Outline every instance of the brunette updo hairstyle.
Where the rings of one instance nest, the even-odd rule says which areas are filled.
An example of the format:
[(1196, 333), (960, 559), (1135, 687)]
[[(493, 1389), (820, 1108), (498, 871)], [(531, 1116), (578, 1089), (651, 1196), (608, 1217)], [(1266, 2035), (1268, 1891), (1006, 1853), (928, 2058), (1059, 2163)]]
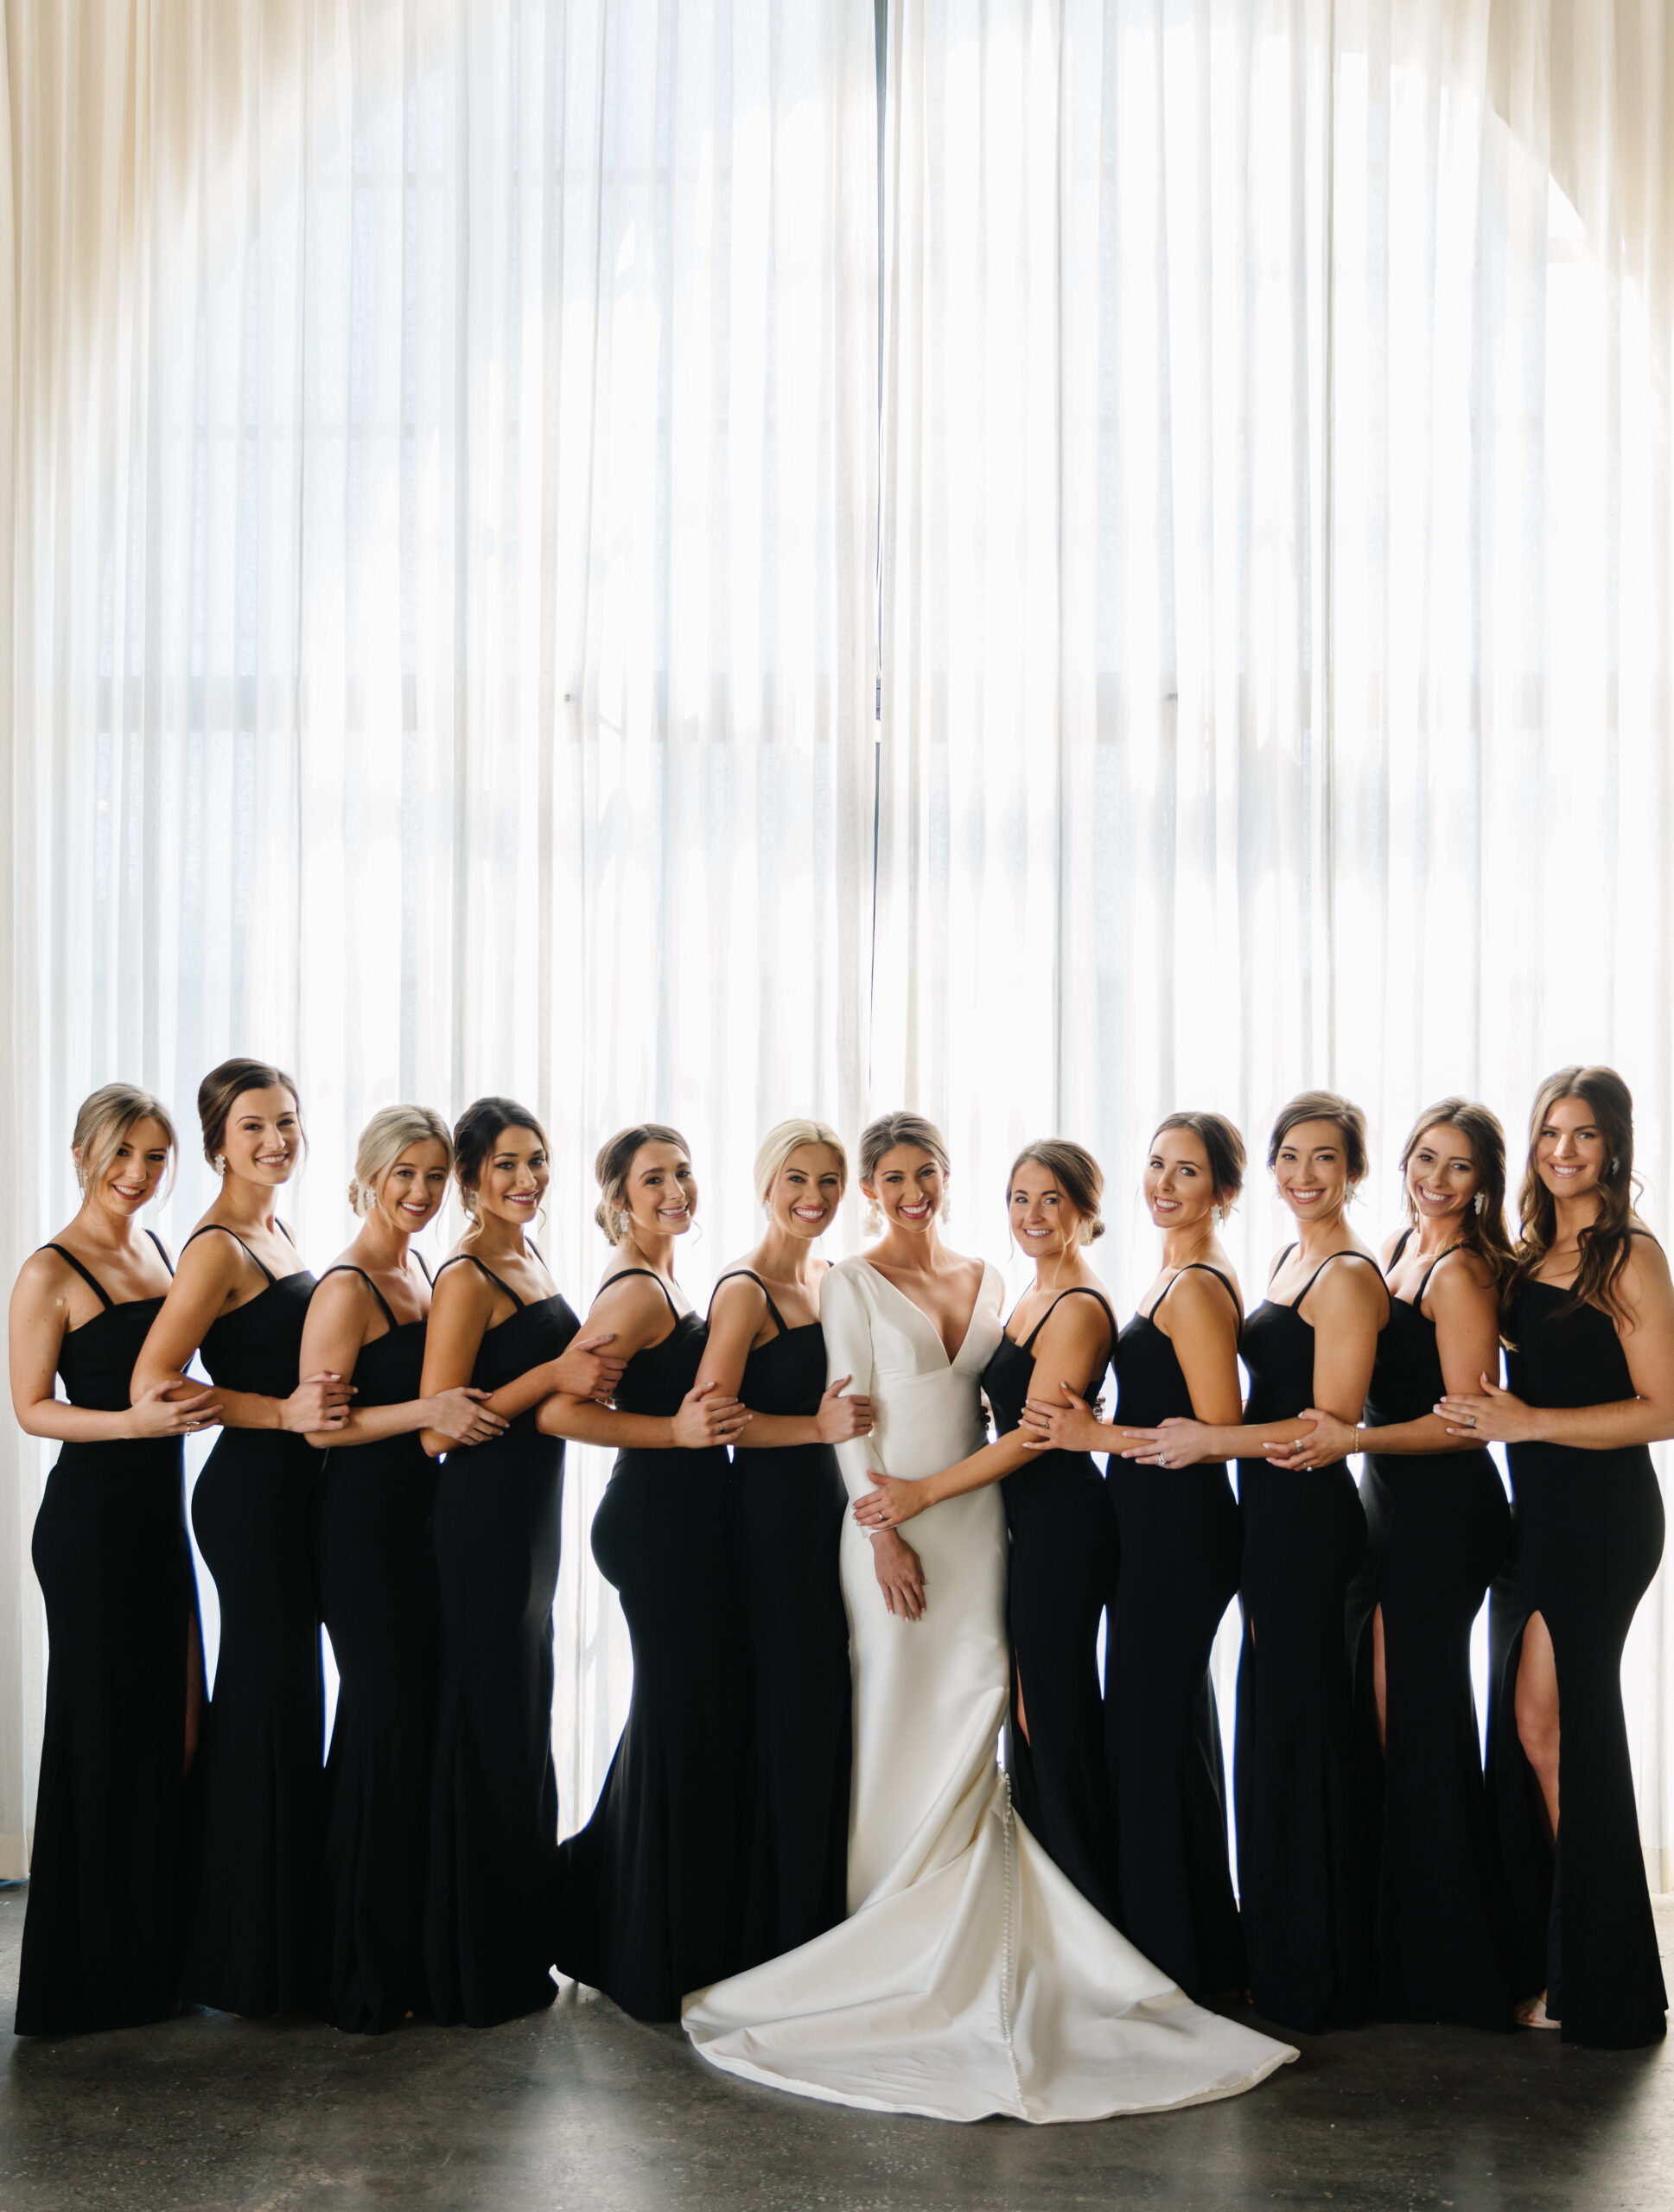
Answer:
[(1296, 1095), (1282, 1109), (1274, 1126), (1267, 1154), (1267, 1166), (1274, 1167), (1285, 1139), (1295, 1127), (1310, 1121), (1326, 1122), (1334, 1127), (1341, 1136), (1350, 1184), (1358, 1184), (1367, 1173), (1368, 1161), (1365, 1116), (1359, 1107), (1337, 1093), (1316, 1089)]
[(1103, 1172), (1088, 1150), (1070, 1140), (1051, 1139), (1027, 1143), (1014, 1160), (1007, 1179), (1008, 1193), (1019, 1168), (1026, 1163), (1039, 1164), (1052, 1175), (1079, 1217), (1079, 1243), (1087, 1246), (1105, 1232), (1100, 1212), (1104, 1184)]
[(1619, 1287), (1635, 1232), (1648, 1233), (1634, 1204), (1633, 1103), (1630, 1090), (1618, 1072), (1609, 1067), (1570, 1065), (1554, 1072), (1539, 1085), (1530, 1119), (1527, 1161), (1518, 1196), (1519, 1235), (1505, 1303), (1509, 1315), (1524, 1286), (1536, 1275), (1556, 1235), (1556, 1201), (1540, 1177), (1535, 1159), (1539, 1134), (1556, 1103), (1569, 1096), (1584, 1100), (1607, 1153), (1596, 1185), (1600, 1207), (1593, 1224), (1579, 1231), (1579, 1267), (1563, 1312), (1593, 1304), (1616, 1320), (1626, 1319)]
[(1214, 1203), (1224, 1211), (1230, 1210), (1241, 1193), (1246, 1165), (1245, 1147), (1240, 1132), (1228, 1118), (1209, 1110), (1181, 1110), (1164, 1116), (1153, 1133), (1153, 1146), (1157, 1136), (1170, 1131), (1186, 1131), (1195, 1135), (1204, 1147), (1211, 1175)]
[(859, 1179), (862, 1185), (872, 1181), (882, 1158), (899, 1146), (907, 1145), (926, 1153), (945, 1174), (951, 1173), (951, 1163), (945, 1142), (938, 1128), (926, 1117), (907, 1109), (879, 1116), (864, 1128), (859, 1143)]
[(689, 1160), (691, 1152), (683, 1135), (672, 1126), (650, 1122), (627, 1127), (607, 1141), (595, 1158), (595, 1176), (601, 1195), (595, 1214), (595, 1222), (613, 1248), (620, 1243), (624, 1233), (618, 1224), (618, 1217), (625, 1209), (627, 1179), (636, 1154), (647, 1143), (666, 1143)]
[(71, 1141), (77, 1182), (84, 1194), (101, 1185), (124, 1140), (141, 1120), (156, 1119), (165, 1133), (169, 1158), (162, 1192), (165, 1197), (172, 1183), (178, 1146), (175, 1129), (167, 1109), (153, 1095), (137, 1086), (113, 1081), (89, 1094), (78, 1112)]
[(453, 1130), (453, 1168), (463, 1209), (474, 1226), (479, 1217), (477, 1196), (481, 1173), (502, 1133), (512, 1128), (525, 1128), (536, 1136), (543, 1149), (550, 1149), (545, 1134), (535, 1115), (513, 1100), (500, 1096), (487, 1096), (475, 1100), (459, 1117)]
[(1417, 1116), (1402, 1147), (1399, 1162), (1403, 1187), (1403, 1202), (1410, 1223), (1416, 1226), (1418, 1219), (1406, 1180), (1413, 1153), (1426, 1133), (1442, 1125), (1456, 1128), (1469, 1143), (1478, 1179), (1478, 1188), (1465, 1217), (1460, 1241), (1487, 1263), (1496, 1284), (1505, 1283), (1515, 1262), (1505, 1221), (1506, 1173), (1504, 1133), (1498, 1118), (1486, 1106), (1454, 1096), (1437, 1102)]
[[(212, 1169), (218, 1169), (218, 1157), (224, 1147), (226, 1125), (238, 1096), (250, 1091), (278, 1087), (290, 1093), (301, 1131), (302, 1116), (296, 1081), (278, 1066), (245, 1058), (232, 1058), (219, 1065), (201, 1080), (196, 1098), (206, 1160)], [(302, 1131), (302, 1149), (306, 1152), (306, 1133)]]

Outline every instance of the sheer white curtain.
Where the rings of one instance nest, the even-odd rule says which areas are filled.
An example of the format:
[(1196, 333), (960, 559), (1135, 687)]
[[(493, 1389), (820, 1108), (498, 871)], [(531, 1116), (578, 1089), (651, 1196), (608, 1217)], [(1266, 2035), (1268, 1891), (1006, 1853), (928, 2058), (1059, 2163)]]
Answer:
[[(1113, 1184), (1101, 1266), (1127, 1306), (1155, 1266), (1136, 1191), (1144, 1142), (1162, 1110), (1204, 1104), (1233, 1114), (1258, 1154), (1235, 1238), (1252, 1300), (1283, 1230), (1259, 1156), (1274, 1108), (1304, 1083), (1333, 1083), (1367, 1107), (1375, 1147), (1361, 1228), (1379, 1234), (1397, 1218), (1396, 1151), (1415, 1112), (1450, 1089), (1481, 1095), (1502, 1115), (1516, 1162), (1535, 1081), (1566, 1060), (1611, 1059), (1634, 1086), (1651, 1218), (1674, 1233), (1674, 1065), (1670, 1055), (1671, 383), (1674, 48), (1657, 1), (1480, 0), (902, 0), (892, 12), (887, 125), (882, 756), (872, 1090), (941, 1116), (954, 1146), (960, 1238), (998, 1253), (1002, 1178), (1018, 1141), (1055, 1128), (1094, 1147)], [(1674, 1883), (1670, 1633), (1660, 1582), (1642, 1607), (1625, 1668), (1645, 1845), (1656, 1885)]]
[[(570, 1300), (584, 1308), (605, 1251), (590, 1220), (592, 1153), (612, 1127), (652, 1114), (688, 1133), (703, 1189), (703, 1241), (685, 1261), (694, 1295), (754, 1231), (749, 1166), (760, 1129), (792, 1110), (856, 1123), (869, 923), (876, 372), (875, 92), (870, 16), (842, 0), (8, 0), (16, 247), (16, 639), (10, 715), (7, 1256), (14, 1261), (73, 1210), (67, 1136), (77, 1099), (115, 1073), (150, 1084), (178, 1110), (188, 1157), (166, 1227), (183, 1235), (209, 1186), (192, 1141), (196, 1081), (228, 1051), (270, 1055), (298, 1076), (313, 1154), (288, 1209), (309, 1262), (326, 1263), (349, 1234), (343, 1191), (353, 1136), (371, 1109), (400, 1096), (455, 1111), (481, 1090), (520, 1096), (546, 1117), (557, 1155), (545, 1252)], [(566, 1514), (557, 1732), (565, 1822), (585, 1817), (626, 1700), (626, 1637), (586, 1553), (602, 1455), (575, 1453)], [(26, 1552), (44, 1457), (8, 1434), (0, 1700), (0, 1872), (22, 1872), (40, 1696), (41, 1623)]]

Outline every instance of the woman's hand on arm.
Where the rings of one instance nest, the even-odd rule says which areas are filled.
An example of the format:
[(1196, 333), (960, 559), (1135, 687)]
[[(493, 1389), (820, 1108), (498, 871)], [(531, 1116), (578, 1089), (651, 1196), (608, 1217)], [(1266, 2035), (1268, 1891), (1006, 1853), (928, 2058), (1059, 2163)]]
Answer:
[(73, 1406), (56, 1395), (56, 1369), (67, 1325), (67, 1304), (55, 1276), (54, 1254), (36, 1253), (24, 1263), (14, 1291), (10, 1314), (10, 1379), (15, 1414), (25, 1433), (64, 1441), (104, 1441), (184, 1435), (216, 1422), (220, 1410), (215, 1392), (194, 1384), (182, 1389), (179, 1379), (165, 1376), (152, 1384), (129, 1409), (99, 1410)]
[(1225, 1281), (1197, 1268), (1181, 1274), (1168, 1292), (1168, 1335), (1185, 1378), (1194, 1417), (1172, 1417), (1152, 1430), (1120, 1428), (1122, 1456), (1143, 1465), (1174, 1469), (1233, 1458), (1248, 1450), (1252, 1433), (1243, 1426), (1241, 1390), (1237, 1359), (1239, 1325), (1238, 1306)]
[[(229, 1233), (191, 1239), (181, 1251), (175, 1275), (136, 1363), (130, 1391), (135, 1403), (160, 1386), (196, 1395), (200, 1386), (188, 1381), (184, 1371), (213, 1324), (226, 1309), (232, 1293), (244, 1283), (246, 1262), (239, 1245)], [(302, 1434), (342, 1428), (353, 1389), (340, 1375), (313, 1371), (286, 1398), (217, 1389), (222, 1425), (231, 1427), (287, 1431)]]
[[(437, 1274), (427, 1324), (421, 1384), (421, 1396), (427, 1401), (468, 1389), (483, 1337), (491, 1321), (495, 1297), (494, 1287), (476, 1266), (446, 1267)], [(457, 1440), (446, 1428), (427, 1422), (419, 1433), (423, 1448), (432, 1458), (447, 1452)]]
[(875, 1572), (888, 1611), (911, 1623), (921, 1618), (926, 1608), (926, 1583), (920, 1557), (913, 1547), (893, 1529), (879, 1531), (871, 1541)]
[(1113, 1424), (1102, 1421), (1096, 1408), (1066, 1383), (1060, 1384), (1058, 1403), (1030, 1396), (1024, 1408), (1021, 1432), (1030, 1451), (1060, 1450), (1084, 1452), (1120, 1450), (1120, 1433)]
[[(750, 1416), (735, 1397), (698, 1382), (672, 1417), (627, 1413), (570, 1393), (556, 1393), (542, 1402), (536, 1422), (541, 1433), (609, 1448), (691, 1448), (734, 1440)], [(640, 1351), (663, 1341), (670, 1332), (668, 1304), (659, 1290), (641, 1274), (614, 1277), (603, 1286), (589, 1315), (586, 1328), (589, 1338), (609, 1335), (614, 1354), (625, 1364)]]
[(1674, 1438), (1674, 1291), (1666, 1256), (1651, 1237), (1636, 1236), (1619, 1287), (1630, 1324), (1617, 1326), (1635, 1396), (1611, 1403), (1569, 1408), (1533, 1407), (1499, 1386), (1485, 1370), (1477, 1392), (1449, 1390), (1436, 1408), (1453, 1436), (1473, 1443), (1544, 1441), (1583, 1450), (1611, 1450)]
[[(1435, 1326), (1438, 1353), (1447, 1389), (1474, 1392), (1480, 1374), (1499, 1372), (1498, 1290), (1486, 1264), (1475, 1253), (1461, 1250), (1447, 1255), (1435, 1268), (1425, 1299), (1425, 1312)], [(1274, 1464), (1297, 1470), (1317, 1469), (1359, 1452), (1425, 1455), (1458, 1451), (1461, 1441), (1438, 1414), (1432, 1413), (1406, 1422), (1368, 1428), (1316, 1407), (1305, 1409), (1302, 1419), (1313, 1423), (1312, 1432), (1293, 1445), (1274, 1446), (1266, 1454)]]

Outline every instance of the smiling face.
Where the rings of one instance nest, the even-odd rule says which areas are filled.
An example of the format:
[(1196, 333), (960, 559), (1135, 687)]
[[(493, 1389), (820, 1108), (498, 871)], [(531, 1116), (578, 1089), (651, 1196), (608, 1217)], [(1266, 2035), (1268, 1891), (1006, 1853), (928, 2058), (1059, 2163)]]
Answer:
[(143, 1116), (134, 1122), (118, 1142), (111, 1158), (87, 1197), (111, 1213), (127, 1218), (137, 1213), (156, 1193), (167, 1172), (170, 1150), (167, 1131), (155, 1117)]
[(655, 1141), (641, 1145), (633, 1156), (626, 1178), (623, 1204), (631, 1218), (632, 1232), (642, 1236), (668, 1236), (682, 1235), (690, 1229), (697, 1209), (697, 1188), (689, 1160), (681, 1149), (663, 1141)]
[(1312, 1119), (1294, 1124), (1281, 1142), (1274, 1164), (1274, 1174), (1281, 1194), (1300, 1224), (1327, 1218), (1344, 1206), (1353, 1186), (1342, 1133), (1333, 1122)]
[(1191, 1229), (1210, 1219), (1218, 1198), (1206, 1146), (1194, 1129), (1172, 1128), (1160, 1131), (1153, 1141), (1143, 1179), (1144, 1198), (1155, 1225), (1162, 1230)]
[(1572, 1095), (1554, 1100), (1536, 1135), (1535, 1165), (1541, 1181), (1556, 1199), (1570, 1199), (1594, 1192), (1607, 1166), (1607, 1141), (1586, 1097)]
[(445, 1198), (449, 1179), (449, 1160), (446, 1147), (438, 1141), (431, 1138), (407, 1147), (387, 1173), (377, 1192), (376, 1206), (394, 1228), (407, 1235), (417, 1233), (433, 1219)]
[(483, 1163), (475, 1193), (478, 1215), (493, 1216), (525, 1230), (533, 1226), (550, 1179), (550, 1160), (544, 1143), (538, 1132), (518, 1124), (500, 1128)]
[(301, 1155), (302, 1127), (296, 1098), (283, 1085), (275, 1085), (238, 1094), (229, 1111), (220, 1147), (227, 1173), (273, 1188), (288, 1181)]
[(932, 1154), (916, 1146), (901, 1145), (882, 1155), (871, 1183), (861, 1185), (866, 1195), (878, 1205), (888, 1230), (899, 1228), (915, 1234), (927, 1234), (934, 1225), (946, 1193), (948, 1177)]
[(1007, 1192), (1010, 1232), (1020, 1249), (1032, 1260), (1053, 1259), (1077, 1248), (1080, 1243), (1081, 1217), (1052, 1172), (1037, 1160), (1020, 1161)]
[(823, 1234), (835, 1217), (845, 1184), (840, 1156), (823, 1143), (796, 1147), (787, 1156), (768, 1192), (768, 1209), (774, 1225), (798, 1237), (812, 1241)]
[(1416, 1221), (1462, 1217), (1470, 1211), (1481, 1180), (1470, 1138), (1454, 1123), (1438, 1123), (1422, 1132), (1410, 1148), (1405, 1169), (1405, 1191)]

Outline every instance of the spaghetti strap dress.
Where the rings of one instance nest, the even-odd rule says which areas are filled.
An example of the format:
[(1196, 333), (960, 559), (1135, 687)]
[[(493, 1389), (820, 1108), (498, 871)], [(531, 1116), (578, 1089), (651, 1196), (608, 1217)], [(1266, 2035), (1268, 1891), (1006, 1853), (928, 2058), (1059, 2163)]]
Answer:
[[(1660, 1491), (1648, 1446), (1592, 1451), (1532, 1441), (1507, 1448), (1516, 1515), (1512, 1555), (1491, 1598), (1491, 1800), (1512, 1915), (1512, 1982), (1518, 1999), (1546, 1990), (1548, 2013), (1561, 2021), (1563, 2040), (1601, 2048), (1638, 2048), (1664, 2037), (1666, 1998), (1645, 1876), (1620, 1684), (1621, 1652), (1636, 1610), (1661, 1560), (1665, 1522)], [(1569, 1408), (1616, 1402), (1636, 1395), (1620, 1340), (1609, 1317), (1594, 1306), (1570, 1306), (1569, 1287), (1528, 1281), (1506, 1316), (1510, 1389), (1531, 1406)], [(1524, 1630), (1531, 1612), (1541, 1613), (1552, 1641), (1560, 1700), (1560, 1822), (1555, 1854), (1549, 1844), (1539, 1788), (1518, 1738), (1514, 1698)]]
[[(442, 1621), (440, 1707), (432, 1785), (425, 1955), (430, 2005), (436, 2021), (487, 2026), (535, 2011), (553, 2001), (548, 1907), (557, 1849), (557, 1792), (551, 1738), (555, 1679), (552, 1612), (560, 1554), (563, 1442), (540, 1433), (531, 1406), (492, 1442), (447, 1452), (435, 1491), (434, 1524)], [(490, 1393), (564, 1351), (580, 1324), (562, 1295), (525, 1303), (474, 1255), (463, 1255), (442, 1265), (474, 1264), (513, 1300), (513, 1313), (483, 1334), (471, 1381)]]
[[(1252, 2001), (1260, 2016), (1304, 2032), (1362, 2024), (1367, 2012), (1370, 1916), (1365, 1812), (1353, 1713), (1346, 1625), (1346, 1591), (1365, 1554), (1365, 1516), (1346, 1460), (1313, 1470), (1289, 1470), (1259, 1458), (1238, 1463), (1244, 1535), (1240, 1589), (1244, 1628), (1238, 1684), (1234, 1777), (1240, 1894)], [(1342, 1262), (1376, 1267), (1368, 1255), (1343, 1252), (1326, 1260), (1291, 1304), (1266, 1300), (1246, 1321), (1240, 1350), (1252, 1384), (1244, 1418), (1251, 1426), (1292, 1419), (1314, 1401), (1314, 1331), (1296, 1310), (1326, 1267)]]
[[(591, 1821), (562, 1846), (556, 1901), (557, 1962), (562, 1973), (608, 1994), (626, 2012), (645, 2020), (678, 2020), (682, 1996), (732, 1973), (741, 1957), (752, 1804), (748, 1751), (748, 1692), (729, 1552), (730, 1469), (726, 1447), (622, 1450), (592, 1523), (591, 1548), (601, 1573), (617, 1589), (633, 1644), (633, 1681), (628, 1715)], [(707, 1327), (696, 1313), (681, 1313), (656, 1275), (674, 1320), (669, 1335), (628, 1360), (614, 1399), (623, 1412), (672, 1417), (697, 1380)]]
[[(324, 1455), (297, 1433), (226, 1427), (200, 1474), (192, 1496), (192, 1526), (217, 1589), (220, 1616), (219, 1656), (189, 1790), (188, 1898), (181, 1994), (189, 2001), (249, 2017), (306, 2009), (313, 1996), (309, 1960), (312, 1894), (320, 1852), (324, 1711), (318, 1577), (318, 1512)], [(227, 1389), (286, 1399), (296, 1388), (304, 1321), (316, 1279), (305, 1268), (277, 1279), (235, 1237), (267, 1281), (263, 1292), (217, 1319), (205, 1333), (199, 1357), (214, 1384)], [(232, 1235), (212, 1224), (193, 1233)]]
[[(321, 1605), (341, 1682), (325, 1777), (324, 1839), (315, 1910), (316, 2001), (321, 2015), (344, 2031), (383, 2031), (429, 2008), (423, 1954), (425, 1885), (439, 1662), (439, 1599), (432, 1522), (437, 1473), (416, 1431), (352, 1446), (335, 1446), (327, 1454), (321, 1548)], [(383, 1314), (385, 1331), (360, 1347), (353, 1374), (360, 1410), (419, 1398), (427, 1325), (423, 1319), (400, 1325), (369, 1274), (347, 1265), (326, 1271), (361, 1274)]]
[[(1098, 1626), (1117, 1585), (1117, 1535), (1106, 1489), (1091, 1453), (1053, 1449), (1035, 1455), (999, 1483), (1008, 1530), (1007, 1613), (1012, 1661), (1006, 1740), (1006, 1764), (1014, 1805), (1030, 1832), (1083, 1895), (1112, 1925), (1118, 1923), (1113, 1823), (1104, 1745), (1104, 1713), (1098, 1654)], [(1017, 1428), (1033, 1384), (1034, 1343), (1060, 1300), (1055, 1300), (1021, 1344), (1004, 1333), (983, 1370), (982, 1385), (1002, 1435)], [(1096, 1291), (1073, 1287), (1060, 1295), (1092, 1297), (1104, 1311), (1112, 1348), (1117, 1328), (1106, 1300)], [(1110, 1358), (1105, 1351), (1081, 1395), (1096, 1399)]]
[[(1502, 1481), (1486, 1448), (1433, 1454), (1367, 1454), (1360, 1490), (1368, 1527), (1368, 1554), (1349, 1593), (1349, 1637), (1365, 1777), (1373, 1913), (1371, 2007), (1384, 2020), (1457, 2022), (1493, 2031), (1512, 2028), (1512, 1999), (1506, 1969), (1503, 1891), (1493, 1848), (1470, 1663), (1471, 1627), (1509, 1546), (1510, 1513)], [(1365, 1416), (1369, 1426), (1392, 1427), (1429, 1415), (1445, 1389), (1435, 1325), (1422, 1311), (1434, 1264), (1410, 1302), (1392, 1297), (1390, 1321), (1380, 1337)], [(1379, 1757), (1372, 1679), (1372, 1615), (1383, 1607), (1386, 1692), (1385, 1744)], [(1406, 1231), (1391, 1259), (1392, 1269), (1412, 1232)]]
[[(744, 1966), (780, 1955), (833, 1925), (845, 1916), (850, 1778), (851, 1695), (848, 1624), (837, 1567), (846, 1493), (833, 1447), (818, 1444), (734, 1449), (729, 1497), (734, 1583), (754, 1724), (748, 1876), (740, 1956)], [(748, 1270), (735, 1270), (758, 1284), (777, 1333), (748, 1353), (739, 1392), (755, 1414), (809, 1417), (817, 1413), (826, 1386), (826, 1351), (818, 1321), (788, 1328), (761, 1279)]]
[[(1247, 1963), (1229, 1862), (1223, 1746), (1209, 1662), (1219, 1625), (1238, 1590), (1243, 1528), (1225, 1462), (1173, 1469), (1140, 1465), (1111, 1453), (1105, 1474), (1120, 1540), (1121, 1573), (1107, 1629), (1104, 1713), (1117, 1838), (1119, 1925), (1133, 1942), (1194, 1999), (1220, 1996), (1245, 1986)], [(1147, 1313), (1136, 1313), (1119, 1334), (1114, 1357), (1119, 1424), (1143, 1427), (1194, 1415), (1189, 1389), (1173, 1344), (1155, 1317), (1184, 1270), (1179, 1271)], [(1236, 1292), (1219, 1269), (1192, 1262), (1222, 1283), (1241, 1323)]]
[[(163, 1437), (64, 1443), (48, 1478), (33, 1535), (33, 1558), (45, 1605), (49, 1645), (44, 1731), (16, 2018), (17, 2034), (60, 2035), (156, 2021), (174, 2014), (188, 1643), (197, 1597), (184, 1520), (181, 1440)], [(51, 1245), (101, 1299), (101, 1313), (64, 1335), (57, 1368), (71, 1405), (114, 1412), (129, 1407), (132, 1370), (162, 1299), (115, 1301), (73, 1253)]]

